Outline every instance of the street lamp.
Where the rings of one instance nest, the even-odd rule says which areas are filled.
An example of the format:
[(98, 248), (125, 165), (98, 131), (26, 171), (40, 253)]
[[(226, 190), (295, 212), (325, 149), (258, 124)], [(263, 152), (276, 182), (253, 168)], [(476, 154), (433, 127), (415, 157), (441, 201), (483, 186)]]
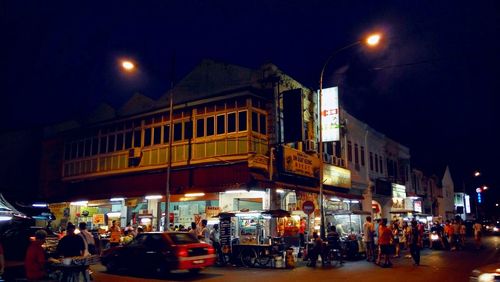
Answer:
[(134, 71), (135, 69), (135, 65), (132, 61), (128, 60), (122, 60), (121, 62), (121, 66), (125, 71), (130, 72)]
[(379, 44), (381, 38), (381, 34), (372, 34), (364, 39), (364, 41), (360, 40), (347, 45), (336, 50), (329, 56), (323, 65), (320, 75), (319, 86), (319, 109), (320, 113), (319, 118), (319, 139), (318, 141), (320, 161), (319, 174), (319, 188), (320, 220), (320, 235), (323, 240), (325, 237), (325, 224), (323, 198), (323, 155), (322, 132), (322, 121), (321, 114), (322, 100), (323, 78), (325, 70), (330, 61), (339, 53), (345, 50), (363, 43), (364, 42), (367, 46), (374, 47)]

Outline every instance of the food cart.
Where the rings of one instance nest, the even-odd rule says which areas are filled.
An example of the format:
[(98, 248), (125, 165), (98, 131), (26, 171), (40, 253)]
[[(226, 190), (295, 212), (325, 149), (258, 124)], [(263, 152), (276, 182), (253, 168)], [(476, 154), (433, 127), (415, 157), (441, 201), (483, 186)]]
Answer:
[(329, 227), (333, 225), (335, 226), (339, 234), (344, 251), (344, 255), (349, 259), (356, 259), (365, 255), (365, 247), (362, 241), (363, 223), (364, 219), (371, 214), (365, 211), (357, 210), (352, 211), (346, 210), (336, 210), (338, 211), (333, 211), (326, 214)]
[(283, 226), (283, 218), (290, 217), (289, 213), (283, 210), (270, 210), (268, 211), (255, 211), (220, 213), (218, 216), (221, 228), (221, 245), (223, 253), (230, 249), (230, 261), (235, 264), (240, 264), (249, 267), (276, 267), (276, 261), (282, 261), (285, 248), (280, 230), (280, 226)]

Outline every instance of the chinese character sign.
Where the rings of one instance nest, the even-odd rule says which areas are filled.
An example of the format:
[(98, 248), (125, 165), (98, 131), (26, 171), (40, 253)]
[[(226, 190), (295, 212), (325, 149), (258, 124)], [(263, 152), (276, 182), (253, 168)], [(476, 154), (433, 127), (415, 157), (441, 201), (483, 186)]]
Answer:
[(336, 141), (340, 141), (339, 127), (340, 129), (339, 116), (338, 88), (339, 87), (330, 87), (322, 90), (322, 98), (320, 114), (322, 121), (322, 142)]

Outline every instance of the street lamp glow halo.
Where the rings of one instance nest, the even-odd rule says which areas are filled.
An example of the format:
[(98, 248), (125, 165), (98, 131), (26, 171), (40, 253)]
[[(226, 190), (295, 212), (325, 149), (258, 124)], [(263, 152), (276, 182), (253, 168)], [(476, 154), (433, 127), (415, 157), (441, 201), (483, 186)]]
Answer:
[(377, 33), (376, 33), (367, 37), (365, 43), (369, 46), (377, 46), (380, 42), (381, 38), (381, 34)]
[(123, 60), (121, 63), (122, 68), (127, 71), (131, 71), (135, 69), (135, 64), (131, 61), (127, 60)]

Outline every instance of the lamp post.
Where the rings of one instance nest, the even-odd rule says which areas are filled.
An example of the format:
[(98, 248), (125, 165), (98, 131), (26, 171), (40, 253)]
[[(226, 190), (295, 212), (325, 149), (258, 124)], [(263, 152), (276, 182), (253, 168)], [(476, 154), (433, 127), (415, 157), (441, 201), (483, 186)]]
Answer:
[(319, 174), (319, 194), (320, 216), (320, 235), (323, 240), (325, 237), (325, 220), (324, 215), (323, 192), (323, 159), (322, 124), (322, 100), (323, 78), (325, 70), (330, 61), (339, 53), (345, 50), (358, 45), (364, 43), (369, 46), (376, 46), (380, 42), (381, 36), (380, 34), (374, 34), (367, 37), (364, 41), (360, 40), (347, 45), (336, 50), (330, 55), (324, 63), (320, 73), (319, 86), (319, 113), (320, 111), (319, 120), (319, 138), (318, 142), (319, 150), (320, 161)]

